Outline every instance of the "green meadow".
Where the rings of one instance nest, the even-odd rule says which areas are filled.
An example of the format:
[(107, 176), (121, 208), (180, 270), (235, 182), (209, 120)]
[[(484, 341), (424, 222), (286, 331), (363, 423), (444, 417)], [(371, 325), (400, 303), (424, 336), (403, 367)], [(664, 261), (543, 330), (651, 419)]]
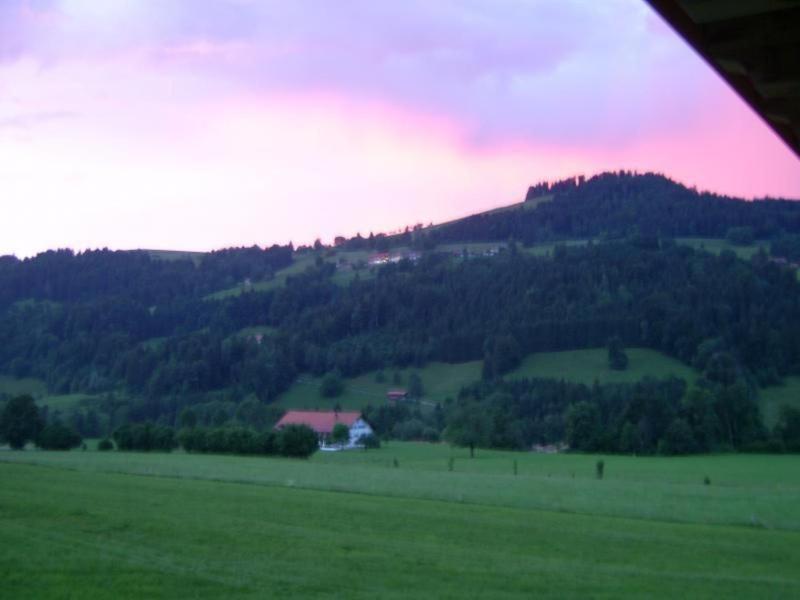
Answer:
[(26, 394), (36, 397), (42, 396), (47, 393), (47, 387), (44, 381), (34, 378), (17, 378), (9, 376), (0, 375), (0, 393), (4, 393), (12, 396)]
[(450, 446), (392, 442), (381, 450), (318, 454), (308, 461), (251, 457), (101, 452), (0, 452), (0, 576), (8, 598), (327, 597), (511, 597), (797, 597), (800, 589), (800, 457), (723, 455), (679, 458), (604, 457), (607, 475), (600, 481), (594, 475), (595, 456), (479, 451), (475, 459)]
[(728, 250), (733, 252), (740, 258), (744, 260), (748, 260), (762, 248), (768, 252), (769, 250), (769, 241), (763, 240), (758, 240), (747, 246), (740, 246), (733, 244), (722, 238), (677, 238), (676, 241), (680, 244), (690, 246), (696, 249), (701, 249), (715, 254), (719, 254), (723, 251)]
[[(418, 374), (422, 380), (424, 391), (424, 400), (430, 402), (443, 402), (447, 397), (456, 398), (461, 387), (481, 379), (482, 360), (463, 363), (431, 363), (420, 369), (392, 369), (383, 371), (385, 382), (376, 381), (377, 371), (345, 380), (345, 389), (342, 395), (336, 398), (323, 398), (320, 393), (321, 378), (303, 376), (286, 392), (278, 398), (277, 405), (286, 408), (298, 408), (321, 409), (330, 408), (337, 404), (346, 409), (360, 409), (369, 404), (379, 404), (385, 402), (388, 389), (405, 387), (412, 372)], [(643, 348), (631, 348), (626, 350), (629, 358), (629, 367), (624, 371), (615, 371), (609, 368), (606, 348), (533, 354), (525, 358), (520, 367), (508, 374), (506, 379), (525, 378), (555, 378), (590, 385), (595, 381), (602, 383), (618, 383), (635, 382), (646, 376), (656, 377), (677, 376), (691, 383), (697, 376), (695, 371), (682, 363), (659, 352)], [(399, 383), (394, 383), (394, 374), (399, 374)]]
[(50, 410), (58, 410), (62, 412), (69, 412), (77, 408), (87, 407), (97, 404), (98, 396), (80, 393), (70, 394), (48, 394), (45, 382), (35, 378), (16, 378), (8, 376), (0, 376), (0, 394), (11, 396), (27, 394), (33, 396), (39, 406), (47, 405)]

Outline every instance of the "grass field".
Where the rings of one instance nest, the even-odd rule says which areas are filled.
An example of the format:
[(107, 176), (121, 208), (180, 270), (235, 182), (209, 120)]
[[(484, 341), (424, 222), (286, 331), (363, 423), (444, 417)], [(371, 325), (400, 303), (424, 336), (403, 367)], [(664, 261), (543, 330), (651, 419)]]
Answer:
[(189, 260), (193, 261), (196, 265), (199, 264), (205, 252), (172, 250), (154, 250), (145, 250), (151, 257), (166, 261)]
[(46, 394), (47, 390), (45, 382), (34, 378), (18, 378), (0, 375), (0, 392), (12, 396), (24, 394), (29, 394), (34, 397), (40, 397)]
[(89, 394), (66, 394), (60, 395), (48, 394), (45, 382), (34, 378), (27, 378), (19, 379), (8, 376), (0, 376), (0, 392), (12, 396), (24, 394), (30, 394), (39, 406), (47, 405), (52, 410), (58, 410), (62, 412), (69, 412), (75, 408), (92, 405), (97, 401), (97, 397)]
[[(726, 456), (675, 458), (606, 457), (606, 479), (593, 478), (594, 456), (481, 452), (471, 461), (464, 450), (438, 445), (392, 443), (379, 451), (319, 454), (309, 461), (177, 454), (1, 452), (0, 460), (0, 576), (8, 598), (271, 597), (622, 597), (796, 597), (800, 590), (800, 457)], [(455, 457), (455, 471), (445, 470), (448, 457)], [(713, 479), (709, 487), (700, 482), (706, 473)], [(517, 477), (510, 470), (514, 459), (519, 465)]]
[(768, 253), (769, 249), (769, 241), (758, 240), (749, 246), (736, 246), (721, 238), (676, 238), (677, 243), (690, 246), (696, 249), (703, 249), (714, 254), (719, 254), (725, 250), (733, 251), (741, 259), (748, 260), (763, 247)]
[[(219, 300), (238, 295), (245, 291), (266, 291), (284, 286), (288, 277), (302, 273), (311, 266), (315, 264), (316, 258), (315, 253), (305, 253), (300, 255), (295, 255), (293, 262), (290, 266), (279, 271), (272, 280), (264, 281), (255, 281), (247, 286), (242, 283), (227, 289), (221, 290), (205, 296), (205, 300)], [(362, 260), (366, 261), (371, 252), (361, 251), (352, 251), (344, 252), (338, 251), (334, 256), (325, 258), (325, 262), (333, 262), (343, 259), (351, 263)], [(332, 278), (335, 283), (342, 285), (349, 283), (355, 276), (356, 272), (350, 269), (337, 271)], [(363, 270), (359, 272), (361, 278), (372, 277), (371, 270)]]
[(273, 279), (266, 281), (256, 281), (247, 287), (242, 283), (227, 289), (221, 290), (205, 296), (205, 300), (222, 300), (226, 298), (239, 295), (246, 290), (259, 291), (265, 291), (279, 287), (285, 284), (287, 277), (301, 273), (314, 264), (315, 257), (310, 253), (295, 257), (293, 263), (288, 267), (278, 272)]
[(508, 377), (522, 377), (555, 378), (590, 385), (596, 380), (601, 383), (628, 383), (638, 381), (647, 375), (658, 378), (674, 376), (684, 379), (691, 384), (697, 376), (696, 371), (677, 360), (657, 351), (644, 348), (631, 348), (625, 349), (629, 359), (628, 368), (623, 371), (615, 371), (608, 367), (608, 354), (606, 348), (546, 353), (539, 353), (528, 356), (517, 370)]
[[(330, 408), (337, 404), (346, 409), (360, 409), (369, 404), (375, 405), (385, 402), (387, 390), (406, 386), (410, 373), (417, 373), (421, 378), (425, 392), (424, 400), (431, 402), (442, 402), (448, 397), (455, 398), (462, 387), (480, 379), (482, 366), (481, 360), (458, 364), (432, 363), (421, 369), (385, 370), (386, 380), (383, 384), (376, 382), (376, 373), (372, 372), (358, 377), (347, 379), (344, 393), (338, 398), (323, 398), (319, 392), (321, 378), (303, 376), (286, 392), (279, 397), (277, 404), (285, 408), (298, 408), (321, 409)], [(661, 377), (673, 375), (686, 379), (690, 384), (697, 374), (689, 367), (656, 351), (639, 348), (627, 349), (630, 364), (626, 371), (614, 371), (608, 368), (607, 350), (597, 349), (534, 354), (525, 359), (520, 367), (507, 375), (506, 379), (523, 378), (556, 378), (591, 385), (595, 380), (604, 383), (637, 381), (646, 376)], [(401, 384), (393, 384), (393, 375), (396, 371), (401, 377)]]

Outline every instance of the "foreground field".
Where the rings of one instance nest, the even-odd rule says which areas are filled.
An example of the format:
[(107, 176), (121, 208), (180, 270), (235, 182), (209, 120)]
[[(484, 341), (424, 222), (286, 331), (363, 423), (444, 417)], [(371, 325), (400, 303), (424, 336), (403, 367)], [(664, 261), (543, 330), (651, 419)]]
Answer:
[[(323, 398), (319, 393), (321, 378), (302, 377), (286, 392), (279, 397), (277, 404), (284, 408), (300, 408), (317, 409), (330, 408), (337, 404), (346, 409), (360, 409), (369, 404), (375, 405), (385, 402), (387, 390), (398, 387), (405, 387), (411, 373), (417, 373), (422, 380), (425, 393), (424, 399), (429, 402), (443, 402), (447, 397), (456, 398), (461, 387), (481, 379), (482, 360), (456, 364), (432, 363), (420, 369), (385, 370), (386, 381), (380, 383), (376, 381), (376, 371), (345, 380), (345, 391), (338, 398)], [(534, 354), (527, 357), (517, 369), (506, 375), (506, 379), (527, 378), (554, 378), (590, 385), (595, 381), (602, 383), (616, 383), (635, 382), (646, 376), (657, 377), (678, 376), (690, 383), (698, 376), (694, 370), (678, 361), (657, 351), (644, 348), (631, 348), (627, 350), (629, 365), (625, 371), (616, 371), (609, 368), (607, 350), (603, 348)], [(393, 383), (394, 373), (399, 374), (399, 383)]]
[[(318, 456), (313, 462), (213, 456), (80, 453), (1, 453), (0, 462), (0, 571), (4, 594), (12, 598), (335, 597), (582, 597), (593, 596), (790, 597), (800, 595), (800, 545), (797, 460), (783, 456), (772, 469), (772, 457), (705, 457), (703, 466), (668, 459), (607, 459), (610, 477), (600, 482), (590, 477), (593, 457), (519, 456), (520, 472), (515, 478), (509, 471), (511, 453), (484, 453), (472, 462), (457, 453), (456, 472), (442, 473), (448, 448), (410, 444), (395, 445), (382, 451)], [(650, 489), (650, 502), (670, 488), (670, 501), (688, 517), (701, 517), (686, 508), (705, 493), (710, 516), (723, 510), (731, 491), (742, 495), (742, 512), (782, 490), (785, 528), (677, 523), (635, 515), (637, 505), (625, 497), (637, 489)], [(557, 481), (563, 500), (578, 494), (601, 506), (612, 498), (621, 504), (618, 517), (534, 509), (529, 505), (554, 500), (548, 482)], [(698, 487), (695, 474), (713, 468), (724, 483)], [(400, 469), (388, 466), (399, 455)], [(574, 481), (565, 471), (576, 470)]]
[[(0, 452), (0, 463), (10, 462), (96, 473), (112, 473), (206, 480), (421, 499), (676, 522), (752, 526), (800, 531), (800, 456), (723, 455), (673, 458), (606, 456), (606, 477), (600, 482), (594, 476), (596, 456), (573, 454), (549, 455), (480, 450), (475, 459), (469, 459), (467, 450), (436, 444), (392, 442), (381, 450), (364, 452), (319, 453), (310, 461), (211, 455), (79, 452)], [(712, 485), (703, 485), (704, 477), (709, 477)], [(449, 471), (449, 459), (453, 458), (453, 472)], [(513, 474), (514, 460), (517, 464), (517, 476)]]

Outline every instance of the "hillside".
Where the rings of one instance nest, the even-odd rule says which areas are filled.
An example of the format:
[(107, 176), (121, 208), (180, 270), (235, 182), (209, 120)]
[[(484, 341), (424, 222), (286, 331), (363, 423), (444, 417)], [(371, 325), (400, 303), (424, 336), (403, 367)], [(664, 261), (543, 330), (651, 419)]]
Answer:
[[(482, 361), (451, 364), (432, 362), (418, 369), (412, 367), (375, 371), (345, 379), (343, 394), (334, 398), (326, 398), (320, 393), (321, 377), (301, 376), (289, 389), (277, 398), (276, 405), (288, 409), (330, 409), (337, 405), (344, 409), (362, 409), (369, 405), (385, 404), (388, 390), (406, 387), (412, 374), (416, 374), (421, 380), (424, 392), (420, 400), (424, 404), (443, 403), (449, 398), (456, 398), (461, 390), (481, 378)], [(653, 350), (638, 348), (628, 349), (629, 365), (625, 371), (615, 371), (609, 368), (606, 348), (570, 351), (537, 353), (527, 356), (518, 367), (505, 374), (505, 379), (542, 378), (554, 378), (591, 386), (596, 381), (600, 383), (633, 383), (645, 377), (661, 378), (675, 375), (691, 382), (698, 374), (682, 363)]]
[[(307, 405), (304, 395), (326, 373), (344, 378), (349, 390), (339, 403), (360, 407), (359, 390), (380, 396), (374, 382), (376, 372), (421, 373), (432, 404), (440, 403), (481, 379), (488, 382), (521, 374), (538, 379), (564, 379), (572, 384), (617, 383), (628, 391), (603, 391), (631, 400), (641, 376), (667, 374), (661, 369), (639, 370), (637, 350), (630, 350), (630, 369), (605, 379), (602, 351), (590, 368), (571, 358), (548, 363), (545, 357), (607, 346), (609, 339), (683, 366), (673, 371), (691, 388), (695, 381), (714, 401), (722, 429), (731, 415), (723, 405), (747, 390), (739, 425), (745, 433), (728, 436), (727, 444), (750, 444), (766, 436), (753, 415), (759, 389), (800, 374), (800, 290), (792, 268), (800, 243), (800, 204), (775, 200), (750, 202), (698, 193), (659, 176), (621, 173), (534, 187), (525, 203), (396, 236), (356, 237), (337, 246), (244, 248), (202, 254), (161, 251), (51, 251), (29, 259), (0, 258), (0, 366), (6, 397), (22, 391), (26, 381), (54, 420), (68, 414), (85, 433), (99, 433), (129, 421), (153, 420), (178, 426), (182, 412), (190, 408), (202, 423), (246, 422), (254, 403), (275, 415), (273, 407)], [(495, 443), (525, 445), (565, 430), (565, 413), (551, 414), (555, 424), (544, 435), (539, 414), (512, 437)], [(455, 404), (444, 408), (446, 418), (412, 414), (385, 416), (387, 432), (405, 419), (440, 436), (458, 410)], [(680, 428), (690, 416), (677, 400), (670, 417)], [(572, 403), (558, 394), (558, 411)], [(669, 422), (656, 429), (665, 436)]]
[[(800, 205), (790, 200), (767, 200), (747, 201), (690, 189), (658, 174), (635, 174), (622, 172), (602, 174), (588, 179), (581, 177), (550, 183), (543, 183), (530, 187), (526, 202), (469, 216), (429, 228), (420, 228), (402, 235), (388, 237), (384, 242), (388, 245), (402, 245), (416, 239), (419, 245), (470, 241), (479, 242), (514, 239), (525, 245), (569, 239), (620, 238), (635, 234), (646, 236), (706, 238), (725, 238), (730, 230), (743, 227), (751, 229), (754, 239), (773, 239), (785, 233), (800, 233)], [(348, 241), (348, 247), (358, 248), (365, 243), (363, 239), (355, 238)]]

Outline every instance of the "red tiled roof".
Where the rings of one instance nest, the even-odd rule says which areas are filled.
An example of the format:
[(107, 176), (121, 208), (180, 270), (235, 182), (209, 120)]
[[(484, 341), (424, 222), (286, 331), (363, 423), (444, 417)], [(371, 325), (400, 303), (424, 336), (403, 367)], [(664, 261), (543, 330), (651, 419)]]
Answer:
[(300, 424), (309, 426), (319, 434), (330, 434), (337, 423), (342, 423), (350, 427), (361, 417), (361, 412), (344, 412), (322, 411), (288, 411), (279, 421), (275, 427), (279, 429), (291, 424)]
[(394, 390), (390, 390), (387, 392), (387, 396), (391, 397), (398, 396), (405, 396), (409, 393), (405, 390), (401, 389), (398, 389)]

